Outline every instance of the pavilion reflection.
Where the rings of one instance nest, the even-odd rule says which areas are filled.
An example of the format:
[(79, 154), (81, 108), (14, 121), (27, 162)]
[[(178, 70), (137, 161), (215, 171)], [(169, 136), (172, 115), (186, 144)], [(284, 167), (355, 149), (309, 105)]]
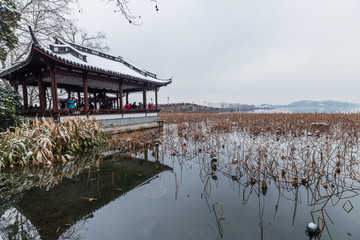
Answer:
[[(160, 163), (127, 157), (113, 157), (102, 161), (99, 160), (81, 167), (75, 164), (70, 167), (54, 170), (52, 178), (49, 177), (42, 172), (35, 176), (30, 171), (24, 171), (17, 179), (23, 179), (23, 183), (18, 183), (18, 190), (14, 189), (9, 190), (11, 183), (7, 182), (4, 184), (4, 176), (1, 178), (2, 182), (0, 194), (2, 194), (1, 207), (0, 211), (1, 219), (0, 224), (4, 225), (0, 230), (0, 236), (10, 239), (21, 239), (29, 235), (32, 239), (56, 239), (78, 221), (92, 217), (94, 212), (139, 186), (147, 183), (156, 178), (158, 174), (171, 168)], [(46, 178), (56, 183), (47, 182), (50, 187), (45, 186), (41, 179)], [(31, 181), (33, 185), (29, 184)]]

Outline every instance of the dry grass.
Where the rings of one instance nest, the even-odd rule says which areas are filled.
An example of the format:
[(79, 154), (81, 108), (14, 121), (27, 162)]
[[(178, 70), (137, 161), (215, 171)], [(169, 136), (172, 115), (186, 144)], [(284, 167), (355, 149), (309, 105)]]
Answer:
[(314, 207), (314, 212), (320, 211), (331, 220), (325, 209), (331, 198), (333, 205), (345, 196), (356, 196), (360, 189), (360, 144), (359, 140), (360, 120), (360, 114), (162, 114), (161, 116), (167, 124), (164, 129), (164, 136), (162, 140), (162, 151), (177, 159), (182, 164), (187, 164), (188, 160), (196, 160), (201, 166), (201, 176), (205, 184), (204, 191), (206, 192), (210, 185), (210, 178), (217, 179), (216, 175), (221, 174), (244, 186), (257, 189), (259, 193), (265, 194), (269, 184), (274, 184), (278, 189), (280, 196), (290, 191), (296, 192), (300, 186), (304, 186), (312, 195), (309, 204)]
[(50, 120), (36, 120), (30, 124), (29, 120), (19, 127), (15, 127), (12, 132), (9, 130), (3, 134), (0, 140), (0, 167), (26, 166), (31, 165), (51, 165), (55, 162), (65, 162), (73, 158), (77, 153), (94, 147), (101, 144), (105, 138), (103, 131), (99, 122), (94, 119), (82, 119), (78, 118), (70, 119), (69, 118), (57, 124)]
[(200, 176), (204, 184), (204, 193), (208, 192), (211, 187), (211, 179), (216, 180), (219, 174), (223, 175), (246, 188), (250, 187), (265, 195), (269, 185), (275, 185), (281, 196), (293, 191), (296, 196), (297, 189), (303, 185), (311, 194), (310, 205), (315, 207), (313, 212), (321, 211), (324, 217), (325, 208), (330, 200), (334, 204), (344, 197), (357, 195), (360, 189), (360, 144), (359, 140), (360, 120), (360, 114), (320, 114), (314, 113), (304, 114), (207, 114), (172, 113), (160, 115), (165, 122), (162, 134), (146, 134), (138, 132), (118, 138), (113, 145), (129, 153), (139, 154), (149, 147), (152, 155), (171, 159), (186, 167), (196, 162), (200, 167)]
[(290, 114), (286, 113), (256, 114), (247, 113), (243, 114), (236, 113), (232, 114), (202, 114), (175, 113), (171, 114), (161, 114), (161, 119), (165, 121), (168, 124), (174, 124), (202, 122), (211, 122), (214, 129), (212, 130), (225, 131), (236, 131), (243, 130), (255, 135), (258, 135), (262, 133), (270, 133), (280, 135), (291, 134), (296, 137), (312, 132), (324, 130), (326, 129), (322, 128), (322, 123), (326, 123), (331, 129), (329, 130), (337, 131), (343, 133), (349, 133), (357, 135), (360, 127), (360, 114), (355, 113), (349, 114), (345, 114), (339, 113), (335, 114), (319, 113), (306, 113)]

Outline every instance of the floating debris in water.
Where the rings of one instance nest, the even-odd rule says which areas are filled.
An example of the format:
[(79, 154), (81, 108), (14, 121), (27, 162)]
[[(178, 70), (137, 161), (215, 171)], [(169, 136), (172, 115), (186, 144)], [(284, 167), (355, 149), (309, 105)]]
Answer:
[(311, 237), (315, 237), (319, 235), (320, 233), (320, 229), (315, 223), (311, 222), (307, 225), (306, 230), (306, 232), (307, 236)]
[(90, 202), (93, 201), (97, 200), (97, 198), (93, 198), (81, 197), (83, 199), (90, 201)]

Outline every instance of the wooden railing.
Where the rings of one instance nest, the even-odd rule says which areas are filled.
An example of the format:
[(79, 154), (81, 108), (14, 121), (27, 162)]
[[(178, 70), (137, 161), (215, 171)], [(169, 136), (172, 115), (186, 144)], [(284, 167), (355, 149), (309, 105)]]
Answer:
[(160, 111), (160, 109), (121, 109), (95, 109), (97, 110), (89, 109), (88, 111), (77, 109), (62, 109), (55, 111), (51, 109), (47, 109), (44, 111), (42, 111), (38, 109), (28, 109), (22, 111), (22, 115), (25, 116), (44, 116), (48, 117), (53, 116), (53, 117), (64, 116), (82, 116), (89, 115), (87, 116), (98, 115), (119, 114), (124, 114), (145, 113), (156, 113)]

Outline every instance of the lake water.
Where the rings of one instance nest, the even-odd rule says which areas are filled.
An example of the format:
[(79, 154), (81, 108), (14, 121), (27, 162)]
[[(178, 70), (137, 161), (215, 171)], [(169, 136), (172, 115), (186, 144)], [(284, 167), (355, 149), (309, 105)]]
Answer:
[[(81, 162), (80, 166), (72, 164), (44, 169), (33, 169), (21, 171), (7, 170), (2, 172), (1, 179), (0, 235), (2, 239), (186, 239), (264, 239), (268, 240), (291, 239), (310, 239), (305, 232), (308, 222), (315, 222), (324, 228), (320, 239), (360, 239), (360, 231), (358, 222), (360, 211), (359, 188), (345, 187), (332, 198), (328, 198), (328, 189), (320, 188), (316, 190), (304, 186), (294, 187), (289, 184), (279, 189), (276, 182), (269, 180), (267, 190), (262, 190), (257, 183), (251, 184), (233, 176), (225, 168), (219, 169), (209, 175), (206, 170), (210, 167), (203, 163), (212, 158), (208, 153), (201, 152), (184, 155), (165, 150), (165, 144), (126, 156), (115, 156), (102, 160), (96, 155), (87, 157), (87, 163)], [(328, 199), (326, 211), (312, 212), (322, 207)]]

